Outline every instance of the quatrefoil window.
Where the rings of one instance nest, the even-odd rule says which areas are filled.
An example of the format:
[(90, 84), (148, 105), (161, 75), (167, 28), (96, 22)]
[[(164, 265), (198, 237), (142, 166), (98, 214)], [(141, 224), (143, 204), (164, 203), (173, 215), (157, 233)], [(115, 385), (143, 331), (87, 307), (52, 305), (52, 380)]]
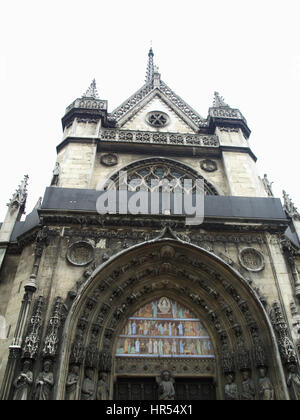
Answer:
[(147, 122), (154, 127), (158, 128), (166, 126), (169, 120), (168, 115), (160, 111), (153, 111), (147, 114)]

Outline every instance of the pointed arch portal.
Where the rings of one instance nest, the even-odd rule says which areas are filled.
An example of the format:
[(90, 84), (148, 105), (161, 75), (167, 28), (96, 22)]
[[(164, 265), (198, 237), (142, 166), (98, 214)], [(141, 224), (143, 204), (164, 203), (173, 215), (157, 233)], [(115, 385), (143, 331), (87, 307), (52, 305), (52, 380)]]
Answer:
[[(115, 387), (126, 378), (143, 381), (146, 389), (151, 390), (163, 370), (170, 370), (179, 393), (182, 382), (188, 380), (191, 385), (206, 390), (217, 384), (213, 390), (217, 399), (225, 399), (224, 391), (227, 375), (232, 374), (236, 383), (241, 387), (243, 371), (247, 370), (256, 384), (259, 380), (259, 370), (263, 367), (267, 368), (273, 384), (280, 384), (277, 399), (287, 399), (287, 390), (281, 385), (285, 383), (275, 336), (264, 308), (255, 292), (243, 277), (217, 256), (201, 248), (173, 238), (165, 237), (135, 246), (119, 253), (97, 268), (81, 287), (66, 319), (59, 363), (61, 374), (55, 390), (57, 399), (65, 399), (67, 374), (74, 364), (78, 367), (80, 379), (76, 399), (81, 399), (80, 390), (87, 371), (95, 384), (104, 373), (109, 387), (109, 399), (118, 398)], [(206, 395), (203, 390), (202, 399)]]

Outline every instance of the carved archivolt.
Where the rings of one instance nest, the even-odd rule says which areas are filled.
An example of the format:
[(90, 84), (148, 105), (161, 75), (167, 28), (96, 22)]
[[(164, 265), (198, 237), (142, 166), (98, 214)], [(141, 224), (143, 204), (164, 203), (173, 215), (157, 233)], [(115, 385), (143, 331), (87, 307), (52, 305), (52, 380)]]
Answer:
[[(208, 252), (194, 246), (171, 239), (162, 239), (128, 249), (101, 265), (81, 287), (67, 318), (60, 362), (64, 366), (70, 364), (92, 369), (97, 373), (106, 372), (112, 376), (133, 368), (140, 374), (153, 367), (153, 363), (142, 361), (130, 364), (114, 360), (118, 338), (129, 317), (143, 305), (154, 300), (166, 296), (179, 302), (190, 309), (200, 319), (204, 321), (216, 354), (216, 360), (204, 362), (186, 361), (176, 367), (168, 360), (164, 361), (164, 366), (169, 363), (175, 373), (193, 372), (197, 375), (207, 374), (215, 376), (216, 380), (223, 382), (226, 374), (241, 372), (245, 370), (252, 371), (276, 363), (277, 351), (271, 331), (271, 327), (261, 303), (247, 282), (222, 261)], [(67, 376), (61, 375), (58, 387), (58, 398), (64, 398)]]

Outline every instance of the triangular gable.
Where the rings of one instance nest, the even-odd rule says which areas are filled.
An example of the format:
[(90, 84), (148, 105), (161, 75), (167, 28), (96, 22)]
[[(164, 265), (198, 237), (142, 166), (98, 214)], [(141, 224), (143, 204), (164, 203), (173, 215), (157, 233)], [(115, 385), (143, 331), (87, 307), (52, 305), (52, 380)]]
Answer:
[[(187, 132), (197, 132), (200, 127), (207, 127), (207, 121), (202, 117), (168, 87), (164, 82), (160, 81), (158, 87), (153, 87), (153, 81), (147, 83), (139, 90), (110, 114), (110, 118), (116, 120), (118, 127), (126, 128), (129, 129), (127, 124), (129, 121), (133, 121), (134, 116), (141, 113), (141, 110), (152, 101), (159, 98), (162, 108), (168, 107), (168, 111), (177, 115), (177, 124), (180, 119), (181, 121), (183, 131), (187, 129)], [(169, 128), (168, 131), (172, 131)]]

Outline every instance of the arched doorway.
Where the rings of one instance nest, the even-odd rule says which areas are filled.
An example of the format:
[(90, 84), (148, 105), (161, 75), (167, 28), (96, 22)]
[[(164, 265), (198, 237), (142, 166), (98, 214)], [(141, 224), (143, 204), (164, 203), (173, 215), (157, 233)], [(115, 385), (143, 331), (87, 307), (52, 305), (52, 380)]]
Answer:
[[(251, 377), (256, 388), (254, 398), (259, 399), (259, 375), (263, 368), (270, 378), (276, 392), (276, 399), (288, 399), (287, 392), (275, 337), (267, 315), (255, 292), (242, 276), (214, 254), (198, 247), (170, 237), (161, 237), (159, 239), (135, 246), (120, 253), (96, 269), (79, 291), (66, 320), (60, 360), (60, 375), (56, 390), (56, 399), (65, 399), (68, 374), (75, 365), (79, 378), (76, 399), (81, 399), (82, 387), (86, 380), (95, 386), (104, 374), (108, 389), (108, 399), (115, 399), (115, 386), (120, 378), (153, 378), (159, 376), (163, 370), (169, 370), (177, 383), (189, 379), (192, 387), (196, 380), (205, 379), (217, 384), (215, 395), (217, 399), (227, 399), (226, 390), (233, 383), (239, 393), (243, 390), (244, 372)], [(204, 326), (212, 346), (214, 357), (178, 357), (154, 357), (152, 363), (149, 357), (120, 356), (120, 338), (133, 315), (153, 302), (159, 302), (162, 297), (186, 309)], [(173, 363), (177, 358), (181, 363)]]

